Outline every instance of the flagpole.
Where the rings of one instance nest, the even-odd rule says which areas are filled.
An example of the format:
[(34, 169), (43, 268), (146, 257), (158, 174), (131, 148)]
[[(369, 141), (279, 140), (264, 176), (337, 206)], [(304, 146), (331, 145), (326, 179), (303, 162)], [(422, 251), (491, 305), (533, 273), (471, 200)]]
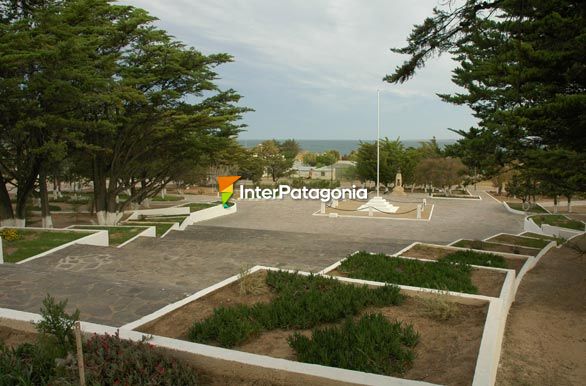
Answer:
[(380, 191), (379, 193), (380, 187), (380, 90), (377, 90), (377, 171), (376, 192), (376, 196), (379, 197), (380, 195)]

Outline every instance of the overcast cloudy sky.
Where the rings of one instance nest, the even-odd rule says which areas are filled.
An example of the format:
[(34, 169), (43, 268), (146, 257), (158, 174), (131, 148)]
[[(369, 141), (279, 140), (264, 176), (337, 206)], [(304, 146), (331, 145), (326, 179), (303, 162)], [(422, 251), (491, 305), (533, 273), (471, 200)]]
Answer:
[(205, 53), (226, 52), (235, 56), (235, 62), (220, 67), (221, 87), (236, 89), (244, 97), (241, 103), (256, 110), (246, 115), (244, 122), (249, 126), (240, 138), (353, 139), (373, 139), (376, 135), (376, 90), (381, 88), (381, 135), (393, 138), (400, 137), (404, 139), (455, 138), (446, 128), (467, 128), (475, 123), (469, 109), (442, 103), (434, 93), (457, 90), (449, 80), (454, 63), (446, 55), (432, 61), (412, 80), (400, 86), (382, 82), (382, 78), (403, 61), (404, 57), (390, 52), (390, 47), (403, 46), (413, 24), (421, 22), (439, 4), (438, 0), (199, 0), (127, 0), (121, 2), (143, 8), (160, 19), (158, 25), (185, 43)]

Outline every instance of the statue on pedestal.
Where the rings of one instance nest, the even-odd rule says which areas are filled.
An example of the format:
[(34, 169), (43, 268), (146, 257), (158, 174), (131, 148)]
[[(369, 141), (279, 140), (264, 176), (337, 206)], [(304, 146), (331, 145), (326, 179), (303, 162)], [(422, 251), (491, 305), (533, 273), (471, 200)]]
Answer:
[(402, 185), (402, 177), (400, 169), (397, 172), (395, 179), (395, 183), (391, 195), (402, 195), (400, 196), (406, 195), (406, 194)]

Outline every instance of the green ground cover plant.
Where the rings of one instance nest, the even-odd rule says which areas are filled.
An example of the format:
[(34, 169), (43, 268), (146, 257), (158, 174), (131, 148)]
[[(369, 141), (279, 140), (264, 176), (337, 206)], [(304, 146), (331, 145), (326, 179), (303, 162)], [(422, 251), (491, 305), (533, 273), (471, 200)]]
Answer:
[(457, 247), (499, 252), (518, 254), (529, 255), (536, 255), (538, 251), (537, 249), (515, 245), (513, 246), (489, 242), (484, 241), (480, 240), (473, 240), (463, 239), (452, 245)]
[(183, 196), (169, 195), (165, 195), (165, 197), (163, 197), (159, 195), (160, 196), (151, 197), (152, 201), (171, 202), (176, 201), (180, 201), (184, 199), (184, 197)]
[[(70, 315), (65, 312), (66, 302), (56, 302), (49, 295), (43, 303), (41, 313), (43, 320), (37, 324), (38, 338), (34, 343), (26, 343), (10, 349), (0, 341), (0, 385), (59, 385), (68, 386), (79, 385), (79, 380), (77, 366), (74, 360), (75, 350), (73, 331), (74, 322), (79, 318), (79, 310)], [(200, 377), (195, 369), (179, 361), (150, 345), (146, 341), (136, 342), (120, 339), (117, 333), (113, 335), (93, 335), (83, 343), (85, 377), (87, 385), (195, 385), (200, 383)]]
[(549, 212), (539, 205), (535, 204), (531, 204), (528, 209), (523, 208), (523, 203), (514, 202), (510, 202), (506, 201), (507, 205), (512, 209), (526, 212), (539, 213), (547, 213)]
[(145, 230), (145, 227), (118, 226), (106, 226), (90, 225), (86, 226), (84, 225), (72, 227), (75, 229), (85, 229), (100, 230), (104, 230), (108, 231), (109, 238), (109, 242), (110, 246), (116, 246), (121, 244), (129, 240)]
[(488, 253), (479, 252), (468, 250), (464, 250), (458, 251), (445, 256), (438, 260), (442, 261), (446, 261), (456, 263), (461, 263), (471, 265), (485, 266), (489, 267), (506, 268), (507, 266), (505, 259), (499, 255)]
[(166, 233), (176, 222), (153, 222), (145, 221), (132, 220), (124, 222), (129, 225), (144, 226), (155, 226), (156, 228), (156, 237), (160, 237)]
[(276, 296), (270, 303), (257, 303), (253, 305), (240, 305), (216, 308), (213, 315), (201, 321), (195, 322), (188, 331), (188, 338), (192, 341), (202, 343), (213, 343), (225, 347), (236, 347), (262, 331), (280, 329), (306, 329), (315, 327), (321, 324), (337, 322), (347, 317), (356, 315), (365, 308), (371, 306), (380, 307), (400, 304), (404, 299), (398, 287), (390, 285), (374, 288), (344, 284), (337, 280), (318, 276), (306, 276), (280, 271), (268, 271), (265, 282)]
[(508, 235), (499, 235), (495, 237), (490, 238), (489, 241), (492, 242), (511, 244), (540, 249), (544, 248), (549, 242), (542, 239), (538, 239), (519, 236), (513, 235)]
[(471, 282), (471, 267), (466, 263), (457, 264), (444, 260), (439, 260), (435, 262), (429, 262), (388, 256), (383, 254), (372, 254), (365, 252), (360, 252), (350, 256), (339, 266), (338, 270), (349, 277), (359, 279), (428, 288), (476, 294), (478, 290)]
[(536, 215), (530, 217), (537, 225), (548, 224), (548, 225), (560, 227), (583, 231), (585, 230), (585, 224), (580, 221), (571, 219), (563, 215)]
[(35, 230), (23, 229), (16, 229), (17, 239), (7, 240), (3, 237), (3, 251), (4, 261), (10, 263), (14, 263), (25, 259), (46, 251), (61, 245), (89, 235), (92, 232), (54, 231)]
[(289, 344), (296, 351), (298, 361), (386, 375), (402, 374), (411, 366), (415, 356), (412, 349), (419, 342), (419, 336), (410, 325), (405, 325), (400, 322), (390, 322), (380, 313), (364, 315), (356, 321), (348, 317), (341, 326), (337, 326), (313, 330), (311, 338), (295, 332), (289, 339)]

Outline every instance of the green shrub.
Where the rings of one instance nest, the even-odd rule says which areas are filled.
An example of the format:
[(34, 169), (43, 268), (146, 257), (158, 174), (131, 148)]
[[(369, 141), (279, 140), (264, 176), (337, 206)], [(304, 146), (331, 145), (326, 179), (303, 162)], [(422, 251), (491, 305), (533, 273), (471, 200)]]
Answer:
[(5, 240), (8, 241), (13, 241), (17, 240), (21, 238), (21, 234), (19, 233), (17, 229), (11, 228), (5, 228), (1, 230), (0, 231), (0, 237)]
[(371, 306), (383, 306), (400, 304), (404, 298), (397, 286), (385, 286), (372, 289), (365, 286), (355, 286), (342, 283), (334, 279), (317, 276), (305, 276), (279, 271), (269, 271), (265, 281), (277, 296), (269, 303), (257, 303), (251, 306), (243, 305), (217, 308), (211, 317), (193, 324), (188, 333), (189, 340), (202, 343), (213, 342), (225, 347), (233, 347), (241, 344), (251, 337), (263, 330), (286, 329), (302, 329), (311, 328), (323, 323), (336, 322), (348, 316), (356, 315), (365, 308)]
[(370, 254), (366, 252), (360, 252), (349, 257), (340, 265), (339, 270), (350, 277), (360, 279), (397, 284), (469, 293), (477, 293), (477, 288), (471, 283), (471, 267), (466, 264), (456, 264), (443, 260), (435, 262), (428, 262), (387, 256), (383, 254)]
[(455, 317), (460, 313), (460, 309), (457, 303), (450, 300), (450, 295), (446, 292), (442, 292), (438, 294), (431, 294), (427, 297), (422, 299), (422, 303), (425, 309), (425, 312), (433, 319), (441, 321), (446, 321), (451, 319)]
[(93, 335), (84, 344), (84, 358), (86, 370), (87, 385), (194, 385), (199, 384), (198, 375), (195, 369), (156, 349), (145, 341), (139, 342), (134, 342), (122, 339), (117, 335)]
[[(75, 360), (75, 347), (70, 343), (72, 325), (71, 321), (77, 318), (77, 310), (72, 316), (64, 312), (67, 301), (57, 302), (48, 295), (42, 309), (43, 320), (36, 325), (41, 333), (34, 344), (27, 343), (14, 348), (9, 348), (0, 343), (0, 385), (12, 386), (63, 385), (79, 385), (78, 370)], [(146, 341), (136, 342), (120, 339), (118, 334), (112, 336), (107, 335), (94, 335), (85, 341), (83, 345), (86, 381), (88, 385), (191, 385), (200, 384), (196, 370), (148, 344)]]
[(51, 384), (51, 381), (55, 379), (58, 371), (55, 360), (60, 356), (51, 349), (55, 346), (44, 342), (38, 342), (34, 344), (26, 343), (14, 348), (10, 348), (4, 345), (0, 341), (0, 385), (10, 386), (25, 385), (30, 386)]
[(447, 255), (440, 259), (451, 262), (458, 263), (491, 267), (506, 268), (507, 266), (505, 259), (501, 256), (495, 254), (478, 252), (470, 250), (466, 250), (464, 251), (457, 251), (448, 255)]
[(68, 301), (66, 300), (57, 303), (54, 298), (49, 295), (47, 295), (43, 302), (40, 312), (42, 316), (42, 320), (36, 324), (37, 330), (42, 333), (54, 336), (59, 346), (62, 350), (64, 354), (69, 350), (75, 347), (75, 339), (73, 330), (75, 322), (79, 319), (80, 312), (76, 309), (73, 314), (66, 313), (65, 310)]
[(412, 350), (419, 340), (419, 335), (413, 329), (411, 325), (404, 325), (400, 322), (390, 322), (381, 314), (370, 314), (362, 317), (356, 322), (348, 317), (340, 327), (332, 327), (313, 330), (311, 338), (297, 333), (289, 338), (289, 344), (296, 351), (298, 361), (386, 375), (403, 373), (411, 366), (415, 355)]

